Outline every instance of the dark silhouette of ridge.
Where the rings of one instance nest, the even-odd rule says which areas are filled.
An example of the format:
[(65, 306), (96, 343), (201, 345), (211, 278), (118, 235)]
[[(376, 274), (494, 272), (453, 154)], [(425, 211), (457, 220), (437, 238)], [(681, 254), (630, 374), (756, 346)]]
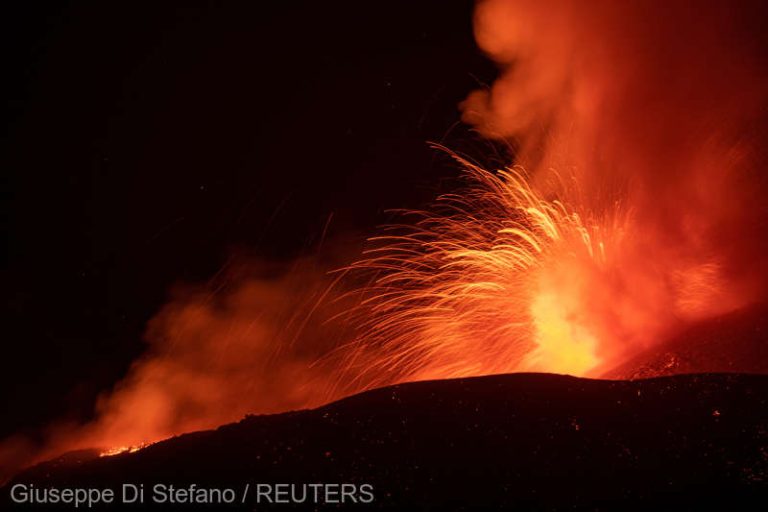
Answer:
[[(366, 392), (317, 409), (246, 418), (214, 430), (185, 434), (133, 453), (100, 458), (86, 452), (41, 464), (18, 475), (3, 491), (5, 503), (9, 505), (9, 487), (17, 482), (39, 486), (117, 487), (123, 483), (144, 483), (148, 488), (157, 483), (233, 488), (240, 493), (246, 483), (366, 483), (373, 486), (374, 503), (335, 505), (321, 504), (273, 505), (275, 510), (343, 508), (410, 510), (466, 510), (489, 509), (526, 510), (757, 510), (768, 502), (768, 376), (729, 374), (684, 375), (635, 381), (593, 380), (546, 374), (514, 374), (463, 379), (409, 383)], [(252, 492), (245, 505), (230, 505), (213, 509), (271, 510), (270, 504), (256, 503)], [(169, 507), (146, 502), (139, 510), (164, 509)], [(195, 507), (174, 505), (181, 511)]]

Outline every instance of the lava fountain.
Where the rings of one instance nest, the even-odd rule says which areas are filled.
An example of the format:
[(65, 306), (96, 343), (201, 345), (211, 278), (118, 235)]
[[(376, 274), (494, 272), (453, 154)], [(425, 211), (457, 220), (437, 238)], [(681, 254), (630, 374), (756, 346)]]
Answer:
[[(465, 171), (466, 189), (441, 197), (429, 211), (403, 213), (417, 220), (389, 227), (386, 234), (370, 239), (375, 246), (367, 251), (367, 257), (347, 270), (371, 275), (370, 284), (361, 291), (361, 303), (353, 312), (353, 322), (362, 327), (360, 337), (346, 349), (345, 371), (364, 378), (367, 387), (402, 381), (458, 377), (522, 371), (538, 371), (593, 376), (669, 335), (678, 325), (735, 308), (726, 298), (718, 263), (704, 256), (700, 261), (631, 265), (640, 261), (633, 235), (639, 228), (633, 212), (620, 201), (599, 216), (584, 203), (566, 202), (555, 197), (547, 199), (530, 184), (530, 176), (521, 168), (508, 168), (492, 173), (456, 156)], [(575, 181), (553, 174), (561, 188), (575, 185)]]
[(597, 376), (636, 353), (654, 347), (694, 322), (741, 308), (765, 296), (766, 217), (766, 117), (768, 75), (757, 4), (709, 1), (705, 6), (675, 0), (650, 10), (649, 2), (484, 0), (477, 3), (475, 30), (479, 46), (500, 65), (500, 75), (492, 85), (472, 92), (463, 104), (463, 119), (488, 138), (509, 141), (511, 166), (492, 173), (458, 157), (468, 182), (462, 190), (444, 196), (425, 212), (406, 212), (404, 222), (375, 238), (366, 258), (350, 268), (370, 276), (354, 318), (362, 328), (356, 340), (345, 347), (344, 380), (362, 379), (366, 386), (406, 380), (464, 376), (513, 371), (541, 371)]

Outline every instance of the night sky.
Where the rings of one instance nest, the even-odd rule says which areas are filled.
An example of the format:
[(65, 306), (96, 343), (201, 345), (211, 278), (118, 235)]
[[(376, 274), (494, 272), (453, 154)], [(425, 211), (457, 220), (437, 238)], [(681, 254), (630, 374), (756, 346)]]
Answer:
[(459, 173), (454, 164), (426, 144), (434, 140), (473, 157), (499, 154), (461, 123), (458, 104), (468, 92), (493, 80), (495, 68), (478, 52), (472, 37), (472, 1), (401, 1), (365, 2), (183, 2), (62, 2), (48, 8), (23, 2), (3, 5), (2, 22), (4, 82), (3, 131), (0, 159), (4, 177), (3, 218), (6, 246), (3, 274), (5, 328), (1, 369), (3, 414), (0, 436), (41, 426), (53, 418), (87, 418), (99, 393), (110, 389), (144, 348), (142, 333), (175, 284), (209, 281), (234, 253), (281, 262), (315, 252), (329, 216), (333, 214), (327, 236), (349, 241), (350, 246), (388, 219), (387, 208), (419, 207)]

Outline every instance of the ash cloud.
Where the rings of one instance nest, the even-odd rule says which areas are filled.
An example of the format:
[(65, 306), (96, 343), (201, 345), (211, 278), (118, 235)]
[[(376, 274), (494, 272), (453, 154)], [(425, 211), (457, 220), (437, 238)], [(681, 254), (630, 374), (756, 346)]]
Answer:
[(337, 266), (319, 258), (306, 257), (288, 264), (242, 261), (231, 265), (208, 283), (197, 285), (178, 285), (171, 292), (169, 301), (148, 324), (145, 336), (147, 347), (143, 356), (134, 362), (126, 376), (97, 401), (94, 421), (87, 424), (54, 423), (34, 438), (20, 435), (0, 441), (0, 479), (7, 478), (21, 467), (73, 450), (93, 448), (112, 449), (140, 445), (187, 432), (211, 428), (240, 419), (250, 413), (266, 414), (317, 406), (339, 397), (331, 390), (340, 388), (326, 365), (336, 364), (332, 350), (347, 336), (345, 323), (327, 321), (348, 307), (336, 275), (327, 272)]
[[(487, 137), (517, 141), (516, 161), (535, 173), (537, 186), (550, 194), (564, 194), (554, 185), (553, 170), (579, 184), (564, 192), (568, 201), (598, 217), (618, 207), (634, 216), (633, 249), (625, 252), (627, 266), (705, 268), (717, 265), (721, 296), (712, 299), (725, 310), (766, 296), (765, 260), (768, 210), (765, 205), (768, 121), (768, 42), (762, 26), (766, 8), (759, 2), (666, 2), (593, 0), (589, 2), (509, 0), (481, 0), (476, 8), (475, 27), (478, 46), (499, 64), (499, 78), (488, 87), (471, 93), (462, 106), (463, 118)], [(691, 283), (677, 300), (683, 301), (699, 283)], [(688, 278), (660, 275), (670, 283)]]

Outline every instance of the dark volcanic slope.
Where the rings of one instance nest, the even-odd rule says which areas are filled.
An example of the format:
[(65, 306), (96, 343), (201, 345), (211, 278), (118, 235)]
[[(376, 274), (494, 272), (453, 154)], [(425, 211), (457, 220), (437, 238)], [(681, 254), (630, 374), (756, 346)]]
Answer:
[(738, 311), (702, 321), (677, 335), (662, 345), (653, 347), (602, 375), (603, 378), (624, 379), (648, 378), (652, 376), (712, 372), (728, 372), (768, 374), (768, 304), (756, 304)]
[[(239, 493), (246, 482), (342, 483), (372, 483), (376, 502), (359, 508), (389, 507), (401, 510), (431, 508), (444, 510), (506, 507), (510, 510), (549, 509), (629, 510), (758, 509), (768, 500), (768, 375), (690, 375), (638, 381), (601, 381), (542, 374), (520, 374), (488, 377), (406, 384), (364, 393), (315, 410), (254, 417), (218, 429), (185, 435), (147, 448), (136, 453), (86, 461), (53, 462), (29, 470), (15, 480), (40, 485), (118, 486), (124, 482), (173, 483), (234, 487)], [(286, 504), (277, 509), (295, 509)]]

